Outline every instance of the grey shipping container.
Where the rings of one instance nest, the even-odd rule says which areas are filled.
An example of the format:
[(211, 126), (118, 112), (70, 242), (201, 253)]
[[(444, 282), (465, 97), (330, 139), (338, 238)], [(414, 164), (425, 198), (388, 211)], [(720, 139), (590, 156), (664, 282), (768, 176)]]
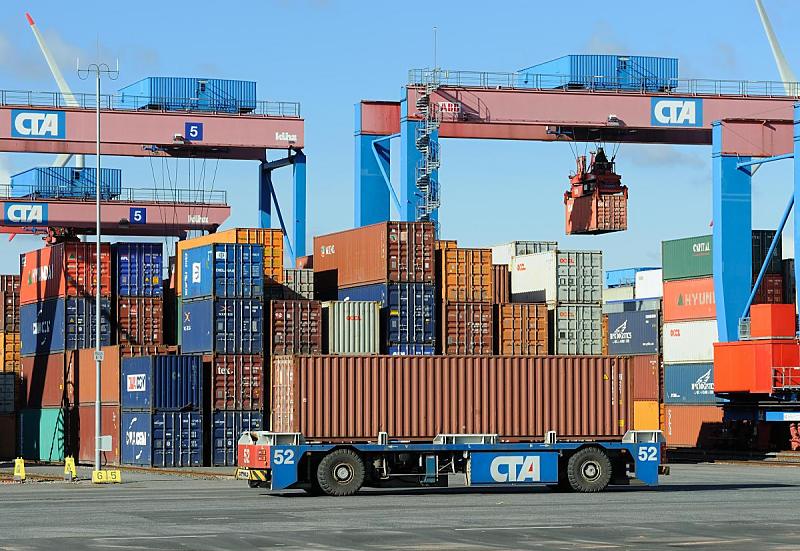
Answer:
[(660, 349), (659, 344), (660, 327), (658, 311), (636, 311), (632, 312), (613, 313), (608, 315), (608, 355), (647, 355), (658, 354)]
[(373, 301), (331, 301), (322, 303), (323, 323), (323, 341), (327, 346), (327, 354), (353, 354), (360, 355), (378, 354), (380, 350), (380, 303)]
[(602, 299), (603, 283), (602, 251), (549, 251), (545, 252), (514, 257), (511, 270), (512, 302), (547, 302), (551, 310), (557, 304), (600, 304)]
[(607, 302), (603, 304), (603, 313), (608, 314), (625, 312), (642, 311), (661, 310), (662, 306), (662, 302), (661, 298), (649, 298), (647, 299), (641, 299), (613, 301)]
[(0, 414), (7, 413), (14, 413), (17, 408), (18, 389), (20, 380), (18, 374), (11, 372), (8, 373), (0, 372)]
[(557, 249), (557, 242), (553, 241), (514, 241), (504, 244), (492, 246), (492, 264), (504, 264), (510, 267), (513, 256), (517, 256), (549, 251)]
[(600, 355), (602, 350), (602, 330), (601, 309), (600, 305), (571, 304), (557, 305), (553, 313), (553, 353), (559, 355)]
[(284, 269), (283, 299), (290, 300), (314, 300), (314, 271), (311, 269)]

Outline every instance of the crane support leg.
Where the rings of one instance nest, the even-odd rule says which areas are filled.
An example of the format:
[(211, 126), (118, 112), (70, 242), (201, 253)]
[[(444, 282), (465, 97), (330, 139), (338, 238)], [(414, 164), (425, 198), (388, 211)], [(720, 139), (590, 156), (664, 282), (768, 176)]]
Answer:
[(362, 133), (361, 124), (361, 104), (356, 104), (355, 130), (354, 204), (354, 228), (390, 220), (390, 202), (389, 190), (385, 181), (384, 172), (389, 175), (389, 146), (382, 147), (375, 143), (380, 136)]
[(293, 199), (294, 221), (294, 254), (292, 259), (292, 267), (295, 264), (296, 256), (302, 256), (306, 255), (306, 231), (307, 197), (306, 155), (301, 151), (297, 151), (293, 157)]
[[(424, 159), (416, 144), (418, 129), (421, 128), (422, 122), (408, 118), (408, 102), (405, 98), (401, 103), (400, 144), (401, 149), (400, 162), (401, 166), (400, 175), (400, 221), (415, 221), (417, 217), (417, 209), (421, 199), (417, 186), (417, 168)], [(438, 130), (431, 134), (430, 139), (433, 145), (438, 144)], [(433, 222), (438, 221), (438, 208), (429, 216)], [(431, 175), (434, 179), (438, 178), (438, 169)]]
[(258, 195), (259, 211), (259, 228), (271, 228), (271, 212), (272, 188), (271, 169), (268, 168), (266, 161), (261, 161), (259, 169), (259, 191)]

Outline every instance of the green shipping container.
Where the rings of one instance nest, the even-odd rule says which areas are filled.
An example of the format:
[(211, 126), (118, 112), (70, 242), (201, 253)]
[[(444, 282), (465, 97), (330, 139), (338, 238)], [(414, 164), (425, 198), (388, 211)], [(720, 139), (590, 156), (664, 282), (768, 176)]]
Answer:
[(65, 449), (70, 448), (67, 444), (69, 429), (68, 417), (62, 408), (44, 408), (40, 409), (25, 409), (20, 412), (19, 419), (20, 450), (23, 458), (29, 460), (48, 462), (63, 462), (65, 455)]
[(712, 253), (712, 235), (706, 235), (662, 242), (663, 280), (671, 280), (697, 278), (711, 276), (713, 272)]

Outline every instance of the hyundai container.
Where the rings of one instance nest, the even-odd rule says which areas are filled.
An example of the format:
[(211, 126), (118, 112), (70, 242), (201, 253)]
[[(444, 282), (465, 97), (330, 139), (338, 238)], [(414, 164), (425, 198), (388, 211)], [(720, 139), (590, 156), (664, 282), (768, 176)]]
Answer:
[(634, 287), (631, 285), (624, 285), (626, 286), (607, 287), (602, 290), (602, 303), (624, 300), (634, 300)]
[(546, 304), (508, 303), (496, 305), (495, 315), (496, 333), (496, 352), (504, 356), (544, 356), (548, 354), (549, 341), (548, 320), (548, 312)]
[(636, 282), (638, 274), (649, 271), (655, 270), (658, 268), (648, 267), (634, 267), (632, 268), (627, 268), (611, 270), (607, 270), (605, 273), (605, 287), (609, 288), (613, 287), (634, 286)]
[(121, 242), (113, 244), (111, 249), (113, 261), (116, 296), (121, 297), (163, 297), (163, 247), (162, 243), (142, 242)]
[(631, 357), (633, 386), (632, 389), (634, 400), (653, 401), (659, 402), (661, 399), (662, 391), (661, 386), (662, 372), (660, 356), (656, 354), (652, 355), (639, 355)]
[(511, 277), (508, 264), (495, 264), (492, 266), (493, 270), (493, 304), (503, 304), (511, 302)]
[(658, 354), (660, 350), (659, 342), (661, 329), (658, 311), (637, 311), (608, 314), (608, 354), (613, 355), (645, 355)]
[(559, 303), (584, 304), (600, 304), (602, 297), (602, 284), (603, 278), (602, 253), (598, 251), (551, 251), (547, 252), (515, 257), (512, 262), (512, 302), (547, 302), (551, 310)]
[(65, 453), (71, 455), (76, 452), (75, 413), (72, 409), (63, 409), (59, 407), (54, 408), (24, 409), (19, 412), (19, 454), (26, 460), (49, 462), (57, 462), (63, 464)]
[(0, 291), (0, 332), (10, 332), (12, 333), (20, 331), (20, 322), (19, 317), (20, 301), (19, 292), (12, 292)]
[(314, 300), (314, 272), (310, 269), (284, 269), (283, 295), (281, 298), (288, 300)]
[(17, 451), (18, 434), (17, 433), (17, 413), (7, 414), (0, 414), (0, 461), (4, 461), (11, 460), (20, 456)]
[(600, 305), (580, 304), (560, 304), (552, 311), (553, 321), (553, 341), (552, 352), (557, 355), (600, 355), (602, 350), (602, 330), (601, 309)]
[(76, 352), (68, 352), (26, 357), (22, 359), (23, 407), (30, 408), (53, 407), (70, 406), (75, 405), (77, 396), (75, 385), (78, 380), (78, 358)]
[[(77, 411), (77, 426), (76, 430), (78, 442), (78, 451), (76, 461), (85, 464), (94, 465), (96, 436), (95, 427), (95, 404), (78, 406)], [(101, 465), (119, 465), (120, 459), (120, 432), (121, 412), (119, 404), (101, 404), (101, 435), (111, 436), (111, 449), (100, 452)]]
[(441, 353), (447, 355), (492, 355), (494, 350), (494, 328), (493, 305), (488, 303), (449, 303), (442, 306), (441, 335)]
[(570, 54), (520, 70), (518, 80), (523, 87), (552, 89), (559, 88), (563, 89), (582, 88), (593, 90), (622, 90), (642, 92), (656, 92), (673, 90), (678, 84), (678, 58), (598, 54)]
[[(96, 338), (95, 323), (96, 304), (94, 299), (69, 297), (71, 298), (58, 298), (22, 305), (21, 310), (21, 356), (54, 353), (69, 350), (94, 347)], [(108, 298), (102, 298), (101, 303), (101, 346), (111, 345), (110, 306)]]
[[(43, 199), (67, 199), (71, 198), (86, 199), (95, 198), (97, 193), (96, 168), (82, 167), (36, 167), (10, 177), (11, 183), (10, 187), (11, 197), (20, 198)], [(112, 200), (118, 198), (122, 191), (122, 169), (101, 168), (100, 196), (102, 200)]]
[(181, 302), (181, 350), (185, 353), (254, 354), (261, 354), (264, 349), (264, 318), (262, 302), (256, 299), (229, 299), (219, 298), (187, 301)]
[(397, 282), (434, 283), (434, 251), (435, 233), (434, 224), (427, 222), (383, 222), (372, 225), (321, 236), (314, 237), (314, 265), (315, 275), (321, 273), (327, 274), (338, 288), (378, 283)]
[[(96, 243), (66, 242), (26, 253), (22, 260), (22, 280), (20, 288), (20, 304), (27, 304), (58, 297), (94, 297), (97, 291), (98, 279), (96, 269)], [(111, 295), (110, 245), (103, 243), (100, 252), (101, 268), (100, 287), (101, 295), (107, 297)]]
[(204, 448), (204, 423), (203, 414), (198, 412), (129, 412), (123, 410), (121, 416), (121, 463), (127, 465), (135, 465), (166, 468), (179, 467), (194, 467), (203, 466)]
[(663, 324), (663, 357), (665, 363), (706, 363), (713, 362), (713, 343), (718, 341), (718, 332), (717, 319), (710, 320), (669, 322)]
[(664, 321), (669, 322), (675, 321), (709, 319), (716, 318), (716, 307), (713, 277), (673, 280), (664, 282), (664, 292), (663, 303)]
[(265, 367), (265, 358), (261, 355), (216, 354), (212, 361), (211, 386), (210, 393), (212, 410), (232, 411), (241, 410), (263, 411), (265, 406), (265, 399), (268, 399), (269, 389), (267, 377), (269, 373), (268, 364), (268, 358)]
[(319, 301), (272, 301), (270, 305), (271, 311), (270, 320), (271, 354), (275, 355), (292, 354), (319, 354), (322, 349), (322, 309)]
[[(265, 285), (275, 285), (283, 282), (283, 268), (284, 237), (281, 229), (247, 228), (234, 228), (186, 240), (178, 241), (176, 245), (176, 256), (179, 265), (183, 256), (183, 252), (190, 249), (217, 243), (257, 244), (263, 246), (264, 258), (263, 262), (264, 268)], [(182, 277), (177, 277), (175, 283), (175, 292), (178, 297), (182, 296)]]
[(628, 216), (627, 207), (627, 193), (613, 194), (601, 194), (597, 192), (576, 197), (565, 195), (565, 234), (570, 235), (579, 235), (583, 234), (594, 235), (627, 230), (627, 220)]
[(668, 404), (712, 404), (724, 401), (715, 396), (714, 381), (714, 363), (694, 363), (692, 364), (664, 364), (664, 402)]
[(265, 429), (262, 413), (257, 411), (219, 411), (214, 413), (212, 417), (211, 452), (211, 466), (237, 466), (237, 446), (239, 437), (246, 431), (260, 431)]
[(646, 299), (659, 298), (663, 297), (663, 270), (659, 269), (652, 269), (636, 273), (634, 296), (637, 300)]
[(498, 434), (509, 440), (542, 439), (547, 431), (556, 431), (559, 439), (620, 439), (631, 426), (632, 406), (630, 387), (630, 359), (621, 357), (377, 356), (276, 356), (272, 363), (271, 430), (277, 432), (300, 432), (306, 439), (330, 441), (357, 441), (374, 440), (380, 432), (386, 432), (391, 439), (430, 440), (440, 434)]
[(203, 407), (204, 387), (203, 364), (201, 356), (181, 355), (171, 356), (147, 356), (123, 359), (120, 372), (121, 392), (121, 406), (127, 411), (134, 410), (153, 411), (198, 411)]
[(513, 241), (508, 243), (497, 245), (491, 247), (493, 264), (503, 264), (510, 268), (512, 264), (512, 257), (550, 251), (557, 249), (557, 242), (553, 241)]
[(665, 407), (665, 425), (663, 431), (669, 447), (683, 447), (709, 449), (719, 445), (723, 434), (723, 411), (721, 407), (714, 405), (684, 405), (670, 404)]
[(170, 111), (200, 111), (228, 113), (248, 113), (256, 110), (256, 81), (251, 81), (194, 77), (167, 77), (151, 76), (121, 88), (114, 98), (117, 108), (134, 110), (147, 109)]
[(651, 299), (639, 299), (619, 301), (611, 301), (603, 303), (603, 313), (616, 313), (634, 311), (659, 310), (660, 311), (662, 307), (662, 298), (653, 298)]
[(112, 319), (112, 328), (115, 341), (120, 344), (138, 346), (159, 345), (164, 344), (164, 299), (160, 297), (119, 297), (116, 303), (116, 312)]
[(439, 282), (442, 292), (441, 298), (446, 303), (458, 303), (477, 302), (491, 303), (494, 297), (493, 282), (492, 254), (490, 249), (473, 249), (457, 248), (437, 252), (441, 257), (441, 269)]
[(182, 256), (182, 296), (184, 300), (210, 297), (221, 298), (263, 298), (264, 290), (263, 247), (259, 245), (243, 244), (211, 244), (184, 250)]
[(14, 413), (17, 409), (19, 393), (20, 378), (14, 373), (0, 373), (0, 414)]
[[(752, 230), (752, 265), (754, 274), (758, 274), (766, 258), (770, 247), (776, 233), (776, 230)], [(782, 239), (779, 235), (777, 244), (767, 264), (766, 274), (781, 274), (782, 270)]]
[(322, 309), (324, 353), (360, 355), (380, 353), (380, 303), (376, 301), (328, 301), (322, 303)]
[(712, 264), (712, 235), (707, 235), (673, 240), (663, 241), (662, 245), (663, 281), (679, 279), (689, 279), (706, 277), (713, 275)]

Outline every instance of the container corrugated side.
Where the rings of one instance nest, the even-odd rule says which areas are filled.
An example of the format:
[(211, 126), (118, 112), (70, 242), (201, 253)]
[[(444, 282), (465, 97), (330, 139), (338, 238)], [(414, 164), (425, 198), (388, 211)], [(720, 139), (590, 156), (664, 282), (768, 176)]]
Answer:
[(718, 328), (716, 319), (710, 320), (671, 322), (663, 324), (663, 357), (665, 363), (706, 363), (713, 362), (713, 343), (718, 341)]
[(663, 277), (664, 281), (705, 277), (713, 275), (712, 258), (712, 248), (713, 244), (711, 235), (663, 241), (662, 246)]
[(100, 260), (101, 274), (98, 279), (96, 269), (96, 243), (68, 242), (50, 246), (24, 254), (21, 263), (22, 282), (20, 288), (20, 304), (27, 304), (57, 297), (92, 297), (96, 295), (99, 280), (101, 296), (111, 296), (111, 260), (110, 247), (108, 243), (101, 244)]
[(511, 277), (508, 264), (493, 264), (493, 304), (503, 304), (511, 302)]
[(721, 407), (713, 405), (666, 405), (665, 410), (665, 422), (664, 433), (668, 447), (687, 447), (708, 449), (719, 443), (723, 428), (723, 411)]
[[(96, 370), (94, 356), (94, 347), (76, 351), (72, 356), (67, 355), (68, 362), (74, 357), (75, 371), (77, 375), (76, 402), (80, 405), (94, 404), (96, 397)], [(123, 351), (119, 345), (101, 347), (104, 355), (101, 365), (101, 402), (105, 404), (120, 404), (120, 368)]]
[(392, 439), (430, 440), (438, 434), (469, 433), (496, 434), (510, 440), (541, 439), (549, 429), (556, 431), (560, 439), (618, 439), (631, 427), (632, 403), (630, 388), (630, 360), (622, 357), (377, 356), (274, 356), (272, 363), (272, 430), (279, 432), (301, 432), (307, 438), (329, 441), (373, 440), (378, 432), (386, 431)]
[[(752, 246), (753, 250), (752, 255), (752, 264), (754, 275), (758, 274), (767, 256), (771, 243), (775, 236), (776, 230), (752, 230)], [(782, 236), (778, 236), (778, 241), (772, 255), (767, 264), (767, 274), (780, 274), (782, 270)]]
[[(37, 167), (15, 175), (11, 176), (10, 189), (11, 197), (46, 199), (76, 198), (87, 199), (96, 197), (96, 168), (86, 167), (82, 168), (70, 167)], [(122, 184), (122, 173), (121, 169), (101, 168), (101, 176), (100, 195), (102, 199), (108, 200), (117, 198), (121, 194)]]
[[(77, 429), (78, 451), (76, 460), (80, 463), (94, 465), (96, 436), (95, 431), (95, 404), (78, 406), (77, 411)], [(121, 412), (119, 404), (102, 404), (101, 409), (101, 434), (111, 436), (111, 450), (101, 451), (101, 461), (103, 465), (119, 465), (120, 459), (120, 432)]]
[(631, 357), (633, 373), (633, 384), (632, 391), (634, 400), (648, 400), (657, 402), (661, 400), (661, 364), (659, 355), (640, 355)]
[(163, 297), (163, 247), (162, 243), (142, 242), (120, 242), (112, 245), (112, 264), (114, 271), (115, 290), (118, 297)]
[(458, 248), (441, 251), (441, 266), (440, 283), (442, 291), (442, 300), (447, 303), (455, 303), (480, 302), (491, 303), (493, 299), (493, 281), (492, 254), (490, 249), (468, 249)]
[(272, 354), (289, 354), (320, 353), (322, 349), (322, 309), (319, 301), (271, 301), (270, 306), (270, 335), (271, 343), (270, 350)]
[(659, 298), (655, 298), (651, 299), (638, 299), (622, 301), (610, 301), (603, 304), (603, 313), (607, 314), (634, 311), (646, 311), (648, 310), (661, 311), (662, 307), (662, 300)]
[(118, 95), (114, 97), (118, 107), (128, 109), (155, 109), (171, 111), (202, 111), (232, 113), (244, 113), (253, 111), (256, 106), (256, 82), (252, 81), (190, 77), (148, 77), (120, 89)]
[(20, 302), (19, 293), (0, 291), (0, 332), (20, 332), (20, 323), (19, 316)]
[(512, 261), (512, 257), (517, 256), (545, 252), (557, 249), (557, 242), (553, 241), (512, 241), (512, 242), (496, 245), (491, 247), (492, 253), (492, 264), (503, 264), (510, 268)]
[(284, 269), (284, 275), (283, 294), (282, 298), (288, 300), (314, 300), (314, 274), (313, 269)]
[(121, 464), (160, 467), (194, 467), (203, 465), (204, 449), (204, 421), (203, 414), (198, 412), (146, 412), (142, 411), (130, 412), (123, 410), (121, 429)]
[(212, 417), (211, 438), (212, 443), (211, 454), (211, 466), (237, 466), (237, 450), (238, 440), (242, 433), (248, 431), (260, 431), (265, 429), (262, 413), (257, 411), (219, 411), (214, 413)]
[(602, 350), (602, 313), (600, 305), (572, 304), (558, 305), (552, 312), (554, 330), (552, 352), (558, 355), (600, 355)]
[(19, 374), (21, 370), (21, 335), (18, 333), (0, 333), (0, 372), (9, 373), (15, 373)]
[(493, 305), (488, 303), (449, 303), (442, 306), (441, 335), (441, 353), (447, 355), (492, 355), (494, 348), (494, 338)]
[(350, 354), (354, 355), (371, 354), (378, 354), (380, 350), (380, 303), (375, 301), (329, 301), (322, 303), (323, 323), (323, 340), (327, 346), (325, 353), (334, 354)]
[(112, 332), (116, 343), (135, 346), (164, 345), (164, 299), (160, 297), (119, 297), (117, 300), (115, 314), (112, 318)]
[(0, 373), (0, 414), (16, 413), (18, 403), (20, 386), (20, 378), (14, 373)]
[(263, 303), (257, 299), (202, 299), (181, 302), (181, 349), (183, 353), (213, 352), (224, 354), (259, 354), (263, 352), (265, 341)]
[(602, 301), (603, 282), (602, 251), (551, 251), (547, 252), (515, 257), (512, 262), (512, 302), (547, 302), (552, 309), (557, 303), (585, 304), (598, 304)]
[(634, 300), (634, 287), (631, 285), (626, 285), (624, 286), (608, 287), (603, 289), (602, 294), (603, 299), (601, 300), (604, 302), (624, 300)]
[(172, 355), (170, 356), (149, 356), (126, 358), (122, 360), (120, 376), (121, 386), (121, 405), (126, 410), (194, 411), (200, 410), (203, 404), (204, 388), (204, 379), (202, 369), (202, 360), (200, 356), (182, 355)]
[[(74, 350), (95, 347), (95, 316), (96, 304), (94, 299), (69, 297), (51, 299), (40, 302), (22, 305), (20, 314), (22, 330), (21, 337), (21, 355), (49, 354), (66, 350)], [(112, 344), (110, 321), (111, 316), (109, 299), (104, 297), (101, 301), (101, 347)]]
[(547, 305), (543, 304), (508, 303), (496, 305), (495, 322), (497, 326), (496, 338), (498, 354), (506, 356), (542, 356), (547, 355), (549, 346), (548, 315)]
[(76, 451), (75, 410), (56, 407), (54, 408), (28, 409), (21, 410), (19, 414), (19, 427), (20, 441), (19, 452), (24, 459), (45, 462), (59, 462), (63, 464), (65, 454), (74, 454)]
[(664, 281), (663, 313), (665, 322), (688, 320), (686, 321), (716, 318), (716, 307), (713, 277), (706, 277), (676, 280)]
[(265, 364), (264, 356), (259, 355), (216, 354), (212, 361), (211, 386), (210, 392), (211, 398), (211, 408), (216, 411), (252, 410), (259, 411), (264, 410), (265, 402), (265, 395), (269, 395), (269, 388), (266, 377), (269, 371)]
[(189, 299), (210, 297), (229, 298), (263, 298), (265, 284), (263, 270), (263, 249), (262, 245), (218, 243), (185, 250), (182, 257), (182, 298)]

